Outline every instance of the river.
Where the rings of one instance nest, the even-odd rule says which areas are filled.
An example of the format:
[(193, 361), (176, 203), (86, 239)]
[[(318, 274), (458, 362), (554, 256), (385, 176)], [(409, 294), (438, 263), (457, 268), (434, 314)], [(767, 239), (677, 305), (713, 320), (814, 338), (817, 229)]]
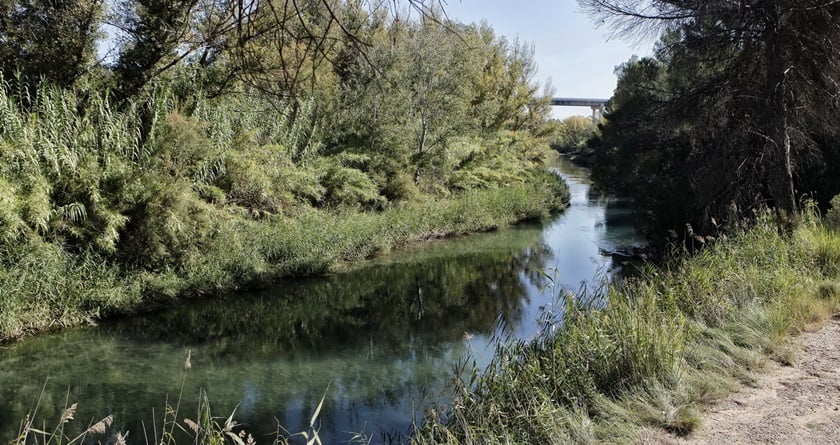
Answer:
[[(78, 408), (69, 430), (81, 428), (109, 414), (115, 415), (111, 431), (129, 431), (130, 443), (151, 443), (160, 437), (167, 403), (178, 407), (177, 420), (197, 417), (197, 402), (204, 390), (215, 417), (234, 416), (261, 443), (270, 442), (279, 425), (292, 433), (305, 430), (323, 395), (325, 399), (316, 423), (323, 443), (345, 443), (359, 432), (377, 442), (409, 431), (414, 418), (421, 418), (426, 407), (445, 401), (456, 364), (468, 358), (479, 366), (487, 362), (497, 337), (529, 338), (539, 330), (538, 319), (544, 311), (553, 310), (555, 294), (584, 287), (596, 288), (619, 268), (609, 252), (641, 244), (632, 227), (631, 202), (593, 191), (586, 171), (561, 158), (557, 169), (570, 186), (571, 202), (569, 209), (544, 221), (456, 239), (436, 241), (401, 250), (330, 275), (282, 283), (271, 289), (192, 302), (153, 314), (35, 337), (0, 348), (0, 443), (14, 438), (21, 422), (38, 405), (37, 419), (53, 427), (63, 408), (77, 402)], [(189, 353), (191, 369), (183, 369)]]

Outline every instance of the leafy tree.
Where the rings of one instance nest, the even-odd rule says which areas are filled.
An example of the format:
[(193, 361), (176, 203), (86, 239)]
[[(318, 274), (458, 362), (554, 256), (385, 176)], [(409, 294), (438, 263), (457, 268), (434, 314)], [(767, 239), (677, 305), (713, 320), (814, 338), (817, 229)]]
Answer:
[(124, 99), (133, 96), (153, 78), (158, 74), (175, 65), (182, 58), (176, 52), (176, 48), (184, 41), (189, 30), (190, 17), (195, 7), (195, 0), (124, 0), (120, 5), (120, 28), (124, 34), (124, 40), (114, 70), (117, 76), (117, 85), (120, 96)]
[(533, 54), (533, 46), (503, 37), (497, 37), (489, 25), (483, 23), (467, 27), (461, 34), (468, 43), (470, 50), (476, 54), (479, 71), (473, 81), (474, 95), (471, 101), (470, 110), (481, 131), (486, 133), (506, 129), (519, 129), (526, 126), (529, 114), (542, 122), (548, 114), (548, 102), (535, 102), (537, 86), (533, 81), (536, 70)]
[(556, 121), (552, 130), (550, 142), (553, 148), (560, 150), (562, 152), (580, 152), (587, 149), (587, 142), (596, 135), (598, 130), (597, 123), (590, 118), (581, 116), (573, 116), (560, 121)]
[(65, 87), (73, 85), (77, 79), (94, 65), (95, 43), (99, 35), (98, 28), (103, 15), (103, 2), (99, 0), (1, 0), (0, 5), (0, 72), (5, 80), (14, 79), (19, 72), (25, 81), (32, 85), (39, 83), (42, 78), (53, 84)]
[[(339, 150), (350, 150), (370, 155), (372, 169), (381, 173), (379, 181), (387, 190), (405, 190), (405, 175), (422, 189), (442, 191), (456, 170), (476, 161), (502, 155), (501, 151), (479, 154), (483, 144), (494, 145), (501, 141), (494, 136), (502, 130), (537, 131), (547, 121), (548, 103), (535, 101), (534, 96), (537, 86), (531, 81), (535, 70), (532, 47), (496, 37), (487, 25), (466, 25), (428, 18), (418, 22), (384, 21), (373, 13), (367, 33), (372, 46), (365, 57), (360, 53), (352, 54), (341, 66), (341, 86), (332, 133), (336, 140), (331, 144)], [(477, 133), (484, 141), (464, 142)], [(486, 184), (486, 181), (462, 181), (458, 184)]]
[[(432, 168), (452, 137), (469, 127), (467, 112), (471, 92), (470, 71), (462, 43), (456, 35), (437, 22), (406, 23), (395, 21), (372, 34), (372, 49), (367, 55), (355, 54), (359, 58), (366, 57), (370, 63), (359, 61), (353, 65), (355, 69), (343, 73), (344, 80), (339, 98), (337, 132), (344, 138), (336, 143), (371, 155), (392, 176), (409, 164), (413, 167), (411, 173), (417, 183), (422, 172)], [(382, 165), (379, 161), (384, 161), (390, 166)]]
[[(688, 174), (684, 202), (695, 209), (692, 220), (708, 227), (714, 216), (721, 218), (735, 209), (742, 213), (765, 201), (789, 216), (797, 211), (797, 185), (804, 182), (795, 175), (813, 158), (820, 155), (817, 134), (831, 132), (832, 123), (823, 117), (837, 106), (840, 54), (840, 6), (836, 2), (820, 0), (794, 1), (751, 0), (732, 2), (580, 0), (581, 5), (595, 16), (608, 21), (617, 33), (626, 35), (642, 31), (665, 32), (656, 57), (661, 66), (646, 61), (648, 68), (657, 70), (657, 85), (650, 82), (630, 93), (630, 105), (644, 100), (645, 118), (656, 119), (649, 144), (668, 151), (681, 168), (668, 172), (674, 163), (663, 163), (652, 171), (661, 176)], [(610, 122), (629, 121), (629, 117), (614, 99)], [(643, 74), (641, 65), (636, 71)]]
[(667, 65), (660, 60), (651, 58), (638, 59), (634, 58), (617, 68), (618, 82), (614, 95), (608, 104), (608, 110), (598, 136), (589, 143), (593, 148), (593, 175), (598, 182), (633, 194), (640, 210), (637, 214), (637, 227), (654, 241), (662, 241), (667, 229), (678, 229), (688, 222), (700, 229), (705, 201), (697, 197), (695, 163), (709, 160), (704, 156), (692, 157), (691, 135), (694, 128), (668, 106), (673, 95), (670, 86), (676, 82), (671, 78)]

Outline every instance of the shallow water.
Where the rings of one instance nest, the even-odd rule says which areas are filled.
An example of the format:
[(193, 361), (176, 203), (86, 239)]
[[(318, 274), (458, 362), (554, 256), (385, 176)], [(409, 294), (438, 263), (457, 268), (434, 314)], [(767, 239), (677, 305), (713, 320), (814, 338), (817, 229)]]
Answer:
[[(328, 276), (285, 282), (263, 292), (231, 295), (186, 304), (159, 313), (36, 337), (0, 348), (0, 443), (13, 439), (22, 420), (38, 405), (38, 419), (53, 427), (63, 408), (78, 401), (78, 409), (69, 430), (87, 427), (88, 422), (114, 413), (113, 431), (129, 431), (130, 443), (153, 443), (161, 434), (167, 401), (178, 408), (177, 419), (195, 419), (200, 392), (205, 390), (214, 414), (225, 418), (235, 410), (235, 418), (261, 443), (270, 442), (279, 425), (292, 432), (305, 430), (323, 395), (325, 400), (316, 423), (323, 443), (344, 443), (360, 432), (378, 442), (389, 435), (408, 433), (413, 418), (421, 418), (426, 408), (445, 401), (456, 364), (468, 357), (480, 367), (490, 358), (494, 336), (530, 337), (538, 331), (540, 314), (554, 309), (554, 295), (583, 287), (596, 288), (618, 268), (608, 253), (641, 244), (632, 228), (632, 208), (630, 202), (592, 191), (587, 172), (561, 159), (558, 169), (570, 186), (571, 204), (566, 211), (547, 220), (493, 232), (414, 246)], [(183, 368), (189, 350), (191, 369)]]

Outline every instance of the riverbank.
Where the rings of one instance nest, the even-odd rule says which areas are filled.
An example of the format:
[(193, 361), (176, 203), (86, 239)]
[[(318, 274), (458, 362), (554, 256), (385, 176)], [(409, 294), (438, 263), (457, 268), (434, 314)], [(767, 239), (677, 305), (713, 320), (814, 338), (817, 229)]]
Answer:
[(242, 289), (262, 287), (282, 278), (320, 274), (407, 244), (432, 239), (490, 230), (539, 217), (568, 205), (568, 189), (556, 175), (545, 172), (533, 175), (528, 182), (507, 187), (469, 191), (445, 200), (428, 200), (409, 203), (379, 212), (310, 210), (295, 216), (246, 220), (218, 221), (209, 242), (204, 242), (201, 254), (184, 258), (180, 268), (157, 270), (124, 270), (91, 253), (70, 254), (53, 244), (33, 241), (14, 250), (15, 258), (4, 258), (17, 266), (0, 270), (0, 341), (4, 342), (52, 329), (96, 322), (105, 318), (142, 312), (177, 304), (181, 299)]
[(501, 346), (486, 374), (473, 376), (477, 383), (460, 387), (451, 408), (442, 407), (417, 433), (417, 443), (549, 443), (636, 442), (642, 428), (666, 430), (678, 436), (688, 435), (702, 423), (702, 408), (744, 385), (753, 383), (768, 360), (790, 364), (797, 353), (790, 336), (826, 321), (837, 310), (840, 299), (840, 237), (812, 217), (789, 235), (780, 236), (771, 218), (765, 214), (754, 228), (669, 267), (648, 270), (643, 278), (607, 290), (608, 306), (592, 312), (584, 302), (585, 296), (567, 296), (563, 301), (566, 310), (547, 318), (543, 334), (533, 341)]
[(262, 286), (279, 278), (318, 274), (398, 246), (426, 239), (483, 231), (537, 217), (564, 206), (569, 194), (559, 178), (545, 171), (552, 154), (548, 146), (531, 132), (502, 129), (477, 134), (462, 132), (415, 150), (412, 139), (361, 141), (355, 136), (344, 142), (313, 101), (275, 102), (243, 87), (241, 93), (209, 98), (199, 95), (184, 103), (176, 84), (160, 81), (125, 103), (115, 103), (109, 91), (42, 85), (34, 91), (0, 82), (0, 343), (55, 328), (93, 323), (112, 316), (142, 312), (176, 304), (184, 298)]
[(816, 332), (807, 332), (795, 339), (798, 352), (795, 364), (785, 366), (771, 361), (757, 381), (709, 407), (703, 414), (703, 425), (696, 431), (686, 437), (676, 437), (663, 431), (651, 430), (643, 432), (639, 443), (654, 445), (731, 444), (735, 445), (760, 443), (791, 444), (840, 444), (840, 401), (837, 396), (840, 373), (840, 318), (836, 316)]

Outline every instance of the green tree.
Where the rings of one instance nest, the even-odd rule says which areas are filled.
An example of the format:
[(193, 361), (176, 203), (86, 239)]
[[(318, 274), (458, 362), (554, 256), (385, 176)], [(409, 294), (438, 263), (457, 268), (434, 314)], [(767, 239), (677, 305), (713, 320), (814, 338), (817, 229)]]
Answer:
[(479, 70), (473, 81), (474, 94), (470, 108), (472, 115), (482, 132), (493, 132), (502, 129), (520, 129), (528, 126), (528, 115), (543, 120), (548, 114), (548, 102), (534, 102), (538, 87), (533, 80), (536, 73), (533, 46), (520, 42), (516, 39), (511, 41), (504, 37), (496, 37), (492, 28), (485, 23), (467, 27), (461, 34), (468, 43), (471, 50), (476, 53)]
[(189, 32), (190, 19), (196, 4), (195, 0), (123, 0), (120, 4), (120, 28), (124, 35), (122, 45), (114, 70), (117, 76), (117, 89), (122, 99), (132, 97), (158, 74), (174, 66), (183, 57), (184, 51), (179, 55), (176, 51), (177, 46), (184, 42)]
[[(486, 154), (483, 146), (492, 146), (511, 139), (495, 137), (502, 130), (539, 131), (548, 119), (547, 101), (536, 101), (534, 97), (538, 87), (532, 80), (535, 70), (532, 47), (497, 37), (488, 25), (467, 25), (430, 18), (413, 22), (385, 19), (375, 13), (370, 16), (366, 34), (372, 46), (367, 53), (345, 53), (340, 69), (341, 87), (332, 131), (337, 149), (363, 152), (372, 158), (371, 167), (383, 174), (379, 180), (386, 189), (395, 183), (405, 184), (406, 179), (428, 189), (445, 185), (454, 171), (480, 159), (486, 160), (501, 154), (501, 150)], [(470, 142), (465, 142), (469, 137), (480, 137)], [(495, 178), (509, 176), (492, 174)]]
[[(658, 101), (648, 104), (663, 111), (645, 114), (659, 119), (667, 137), (653, 140), (661, 146), (665, 140), (684, 138), (688, 149), (684, 161), (693, 205), (704, 213), (694, 218), (708, 221), (734, 207), (743, 212), (766, 200), (788, 216), (797, 212), (797, 168), (801, 169), (809, 158), (818, 155), (815, 134), (827, 131), (825, 114), (836, 109), (840, 35), (840, 4), (820, 0), (798, 1), (754, 0), (735, 2), (656, 1), (580, 0), (582, 6), (597, 17), (608, 21), (617, 33), (625, 35), (642, 31), (666, 32), (656, 58), (664, 65), (663, 93)], [(678, 175), (663, 170), (667, 163), (656, 172), (661, 175)]]
[(99, 0), (1, 0), (0, 5), (0, 72), (5, 80), (14, 79), (19, 72), (25, 81), (32, 85), (39, 83), (42, 78), (54, 84), (65, 87), (70, 86), (94, 65), (95, 43), (99, 36), (99, 27), (103, 14), (103, 2)]
[(587, 149), (587, 142), (597, 134), (598, 128), (597, 124), (592, 118), (580, 116), (573, 116), (557, 122), (552, 130), (550, 141), (552, 147), (563, 152), (580, 152)]
[(415, 182), (419, 181), (422, 172), (431, 168), (439, 161), (452, 137), (470, 128), (467, 112), (472, 92), (468, 54), (458, 36), (436, 21), (428, 20), (414, 23), (394, 21), (371, 33), (371, 49), (367, 54), (355, 53), (360, 60), (352, 65), (355, 69), (343, 73), (342, 91), (339, 96), (339, 133), (344, 136), (337, 143), (370, 154), (392, 177), (409, 165)]

